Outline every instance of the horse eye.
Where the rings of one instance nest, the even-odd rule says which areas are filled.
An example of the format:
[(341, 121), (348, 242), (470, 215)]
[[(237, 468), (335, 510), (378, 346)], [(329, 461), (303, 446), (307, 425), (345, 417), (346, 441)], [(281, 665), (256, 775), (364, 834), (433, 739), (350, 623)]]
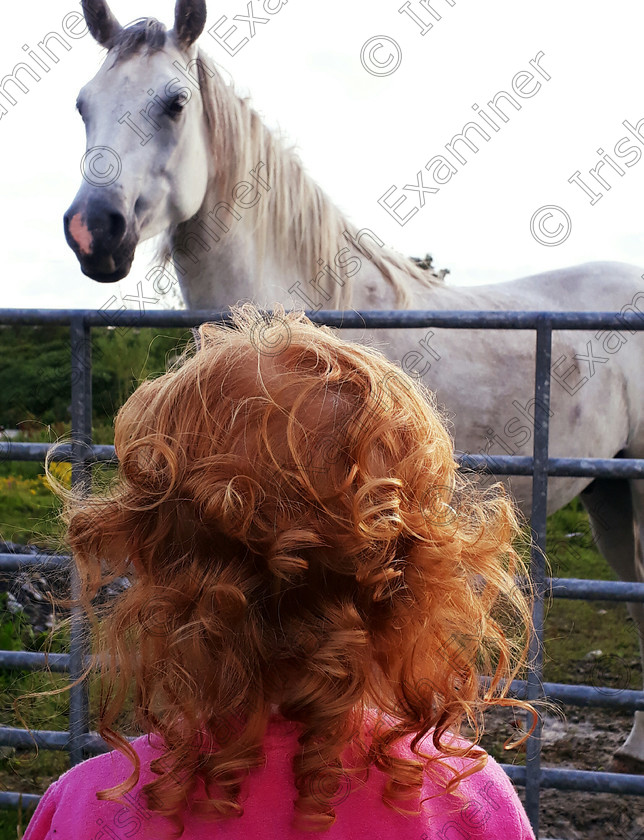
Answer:
[(167, 107), (169, 113), (171, 117), (175, 117), (179, 116), (182, 112), (184, 108), (185, 103), (185, 99), (181, 96), (177, 96), (169, 102)]

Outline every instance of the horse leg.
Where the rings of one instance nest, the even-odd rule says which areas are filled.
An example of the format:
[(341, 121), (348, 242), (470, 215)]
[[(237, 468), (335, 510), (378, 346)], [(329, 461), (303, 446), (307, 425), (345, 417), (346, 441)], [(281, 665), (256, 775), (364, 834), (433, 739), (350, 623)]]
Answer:
[[(633, 483), (626, 479), (599, 479), (594, 480), (579, 496), (589, 515), (592, 530), (598, 549), (620, 578), (625, 581), (644, 581), (644, 566), (641, 555), (637, 556), (634, 522), (635, 499), (632, 492)], [(644, 712), (637, 711), (635, 717), (633, 727), (626, 741), (615, 753), (610, 769), (615, 772), (644, 773)], [(628, 603), (627, 608), (637, 628), (641, 657), (644, 664), (644, 604)], [(640, 513), (644, 514), (644, 504), (640, 504)]]
[[(613, 769), (619, 772), (644, 773), (644, 712), (636, 710), (634, 724), (630, 734), (624, 744), (615, 754), (613, 762)], [(633, 536), (634, 540), (634, 561), (636, 580), (644, 583), (644, 480), (629, 480), (634, 518)], [(644, 676), (644, 604), (633, 605), (629, 604), (629, 610), (638, 628), (641, 655), (642, 659)], [(634, 454), (629, 454), (629, 457), (643, 457), (641, 452)]]

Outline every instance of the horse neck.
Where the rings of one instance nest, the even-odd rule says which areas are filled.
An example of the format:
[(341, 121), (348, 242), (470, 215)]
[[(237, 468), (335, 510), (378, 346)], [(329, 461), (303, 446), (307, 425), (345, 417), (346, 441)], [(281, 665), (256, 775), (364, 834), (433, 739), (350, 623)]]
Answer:
[[(232, 207), (238, 219), (226, 209), (222, 211), (212, 182), (201, 207), (192, 221), (179, 225), (172, 238), (171, 251), (180, 251), (180, 259), (175, 264), (179, 284), (187, 307), (191, 309), (223, 309), (240, 300), (250, 300), (267, 309), (280, 302), (285, 308), (324, 309), (398, 309), (411, 307), (427, 308), (445, 286), (438, 282), (428, 285), (412, 273), (398, 272), (406, 288), (406, 300), (383, 272), (376, 234), (366, 229), (358, 231), (351, 227), (332, 250), (308, 268), (278, 258), (287, 248), (287, 243), (281, 249), (277, 243), (263, 241), (250, 211)], [(225, 231), (213, 224), (213, 208), (220, 206), (219, 220), (229, 229)], [(351, 264), (351, 276), (343, 277), (337, 261), (341, 258), (344, 265)]]
[(172, 252), (179, 251), (181, 258), (175, 265), (186, 304), (191, 308), (224, 308), (243, 298), (268, 307), (278, 302), (289, 308), (322, 309), (362, 308), (367, 309), (407, 308), (432, 287), (429, 273), (418, 268), (410, 261), (382, 248), (384, 244), (374, 232), (355, 229), (305, 171), (296, 155), (268, 130), (257, 114), (229, 88), (215, 87), (215, 80), (203, 79), (209, 91), (205, 111), (211, 134), (217, 124), (214, 108), (227, 111), (227, 136), (216, 135), (220, 146), (213, 145), (212, 166), (228, 160), (230, 168), (224, 172), (211, 171), (205, 198), (196, 216), (179, 226), (171, 238)]
[[(225, 224), (230, 229), (223, 231), (212, 222), (212, 209), (220, 205), (211, 186), (197, 215), (189, 222), (179, 225), (171, 239), (170, 250), (174, 256), (176, 273), (186, 305), (189, 309), (223, 309), (240, 300), (251, 300), (260, 306), (271, 308), (276, 303), (282, 303), (286, 308), (331, 309), (352, 307), (358, 309), (383, 309), (398, 308), (395, 290), (374, 264), (349, 243), (343, 242), (337, 247), (351, 247), (353, 266), (359, 270), (351, 277), (348, 290), (344, 288), (345, 282), (334, 268), (333, 259), (322, 262), (332, 270), (326, 270), (318, 264), (308, 271), (295, 263), (287, 264), (277, 258), (276, 249), (261, 240), (250, 213), (245, 214), (242, 208), (233, 208), (241, 218), (231, 217)], [(225, 209), (219, 219), (230, 216)]]

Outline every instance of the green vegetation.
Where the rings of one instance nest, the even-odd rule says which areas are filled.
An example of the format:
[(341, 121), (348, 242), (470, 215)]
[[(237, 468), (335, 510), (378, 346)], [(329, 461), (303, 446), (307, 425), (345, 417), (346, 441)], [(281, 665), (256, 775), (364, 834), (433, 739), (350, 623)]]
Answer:
[[(0, 440), (6, 440), (1, 428), (17, 428), (20, 432), (16, 441), (47, 442), (70, 438), (71, 356), (68, 327), (0, 327), (0, 394)], [(161, 331), (148, 328), (92, 329), (93, 441), (100, 444), (113, 444), (113, 415), (143, 379), (162, 373), (192, 337), (190, 330), (174, 328)], [(0, 461), (0, 539), (52, 549), (58, 548), (60, 503), (49, 488), (41, 462)], [(26, 752), (0, 746), (0, 790), (41, 793), (70, 766), (67, 753), (43, 750)], [(68, 683), (67, 675), (47, 673), (18, 673), (0, 668), (0, 725), (24, 727), (24, 722), (14, 713), (13, 701), (26, 693), (60, 689)], [(65, 632), (58, 633), (48, 647), (46, 633), (36, 637), (23, 616), (9, 611), (7, 594), (0, 594), (0, 650), (65, 651), (69, 647)], [(18, 709), (31, 729), (67, 730), (68, 723), (68, 692), (19, 701)], [(0, 810), (0, 840), (21, 838), (33, 809), (18, 811)], [(56, 476), (64, 481), (68, 465), (52, 464)], [(94, 467), (95, 472), (112, 472), (105, 467)], [(91, 684), (90, 697), (95, 693)]]
[[(546, 653), (544, 672), (546, 681), (602, 685), (617, 688), (642, 689), (641, 668), (636, 627), (629, 615), (625, 604), (621, 602), (553, 599), (547, 613), (545, 648)], [(593, 541), (587, 516), (579, 500), (575, 500), (548, 519), (548, 556), (551, 563), (553, 576), (609, 580), (617, 580), (616, 575), (597, 550)]]
[[(70, 366), (68, 328), (0, 328), (0, 356), (6, 360), (0, 370), (0, 427), (21, 429), (20, 440), (50, 442), (69, 437)], [(545, 680), (639, 689), (641, 677), (636, 631), (623, 603), (571, 601), (556, 599), (547, 607)], [(170, 329), (162, 331), (132, 328), (126, 331), (102, 329), (93, 331), (93, 438), (96, 443), (113, 444), (113, 417), (116, 409), (127, 399), (142, 379), (159, 374), (192, 336), (189, 330)], [(41, 463), (0, 462), (0, 539), (57, 549), (62, 524), (56, 517), (61, 505), (48, 487)], [(607, 579), (616, 577), (594, 547), (586, 515), (578, 499), (548, 519), (548, 555), (554, 576)], [(0, 789), (41, 793), (69, 766), (67, 753), (48, 751), (24, 753), (0, 746)], [(13, 700), (29, 692), (61, 688), (67, 681), (66, 674), (18, 673), (0, 669), (0, 725), (24, 726), (13, 710)], [(46, 650), (47, 634), (36, 635), (22, 615), (10, 612), (6, 594), (0, 594), (0, 650)], [(66, 730), (68, 723), (68, 693), (22, 700), (18, 707), (31, 729)], [(0, 840), (14, 840), (21, 837), (31, 812), (0, 811)], [(489, 737), (482, 743), (498, 760), (522, 760), (521, 755), (503, 753), (502, 743)], [(49, 649), (53, 652), (67, 650), (67, 631), (58, 631)], [(67, 465), (57, 464), (53, 466), (60, 479), (66, 480)], [(90, 696), (95, 697), (95, 685), (92, 681)]]
[[(69, 681), (66, 675), (40, 672), (22, 673), (0, 669), (0, 725), (24, 727), (25, 723), (32, 729), (66, 730), (69, 708), (68, 693), (24, 699), (18, 706), (24, 722), (16, 716), (13, 706), (14, 700), (24, 694), (62, 688)], [(51, 751), (20, 751), (7, 747), (0, 747), (0, 790), (41, 793), (69, 767), (68, 753)], [(68, 649), (68, 634), (61, 630), (50, 639), (48, 633), (35, 634), (31, 626), (21, 613), (13, 613), (8, 610), (8, 593), (0, 593), (0, 649), (38, 651), (63, 652)], [(21, 837), (34, 807), (22, 810), (0, 810), (0, 839), (5, 840)]]
[[(605, 601), (582, 601), (553, 598), (546, 608), (544, 659), (544, 681), (602, 686), (620, 689), (642, 689), (642, 673), (636, 629), (624, 603)], [(548, 518), (547, 527), (547, 554), (550, 565), (549, 573), (554, 577), (563, 577), (608, 580), (617, 579), (613, 571), (597, 550), (592, 537), (588, 517), (578, 498)], [(525, 744), (516, 750), (504, 751), (503, 744), (506, 738), (515, 739), (522, 733), (525, 715), (522, 711), (496, 710), (492, 715), (496, 722), (480, 743), (495, 759), (503, 763), (525, 764)]]
[[(545, 658), (545, 680), (555, 682), (583, 683), (625, 688), (640, 688), (641, 680), (636, 631), (624, 604), (612, 602), (590, 602), (553, 599), (547, 611)], [(613, 572), (596, 550), (590, 535), (588, 519), (579, 501), (575, 500), (548, 520), (548, 556), (555, 576), (615, 579)], [(15, 476), (13, 492), (0, 478), (0, 533), (4, 532), (8, 521), (12, 522), (13, 532), (20, 541), (47, 543), (46, 536), (57, 532), (54, 497), (38, 476), (28, 479)], [(23, 753), (5, 749), (2, 754), (8, 769), (0, 774), (0, 784), (11, 790), (42, 793), (68, 766), (67, 754), (50, 751)], [(14, 698), (27, 692), (63, 686), (65, 675), (29, 674), (20, 675), (0, 670), (0, 708), (2, 712), (2, 725), (23, 726), (22, 722), (14, 716), (11, 704)], [(67, 727), (67, 694), (21, 702), (20, 709), (31, 727), (61, 730)], [(30, 628), (6, 610), (6, 602), (0, 601), (0, 648), (41, 650), (45, 638), (34, 638)], [(484, 737), (482, 744), (499, 761), (524, 762), (522, 751), (503, 752), (503, 739), (497, 735)], [(17, 837), (18, 813), (0, 810), (0, 840)], [(22, 507), (18, 513), (12, 497), (16, 492), (20, 495)], [(62, 637), (51, 650), (64, 650), (65, 641)], [(508, 727), (507, 737), (513, 733)]]
[[(3, 361), (0, 371), (0, 427), (30, 429), (53, 427), (53, 431), (58, 434), (57, 423), (70, 421), (71, 383), (71, 353), (68, 326), (6, 326), (0, 325), (0, 357)], [(170, 328), (161, 331), (151, 328), (122, 327), (106, 328), (91, 329), (93, 409), (93, 422), (99, 426), (110, 422), (116, 411), (141, 380), (164, 371), (167, 364), (183, 347), (191, 337), (190, 329)]]

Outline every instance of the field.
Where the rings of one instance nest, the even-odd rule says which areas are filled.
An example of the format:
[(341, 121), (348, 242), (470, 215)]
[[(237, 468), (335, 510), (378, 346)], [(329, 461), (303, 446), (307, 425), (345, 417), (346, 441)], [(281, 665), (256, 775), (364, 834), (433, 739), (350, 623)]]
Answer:
[[(618, 688), (641, 688), (641, 671), (635, 629), (623, 603), (568, 601), (553, 600), (547, 610), (545, 674), (546, 681), (607, 685)], [(56, 517), (59, 505), (47, 484), (40, 463), (0, 463), (0, 540), (55, 548), (61, 527)], [(613, 750), (630, 730), (632, 715), (600, 709), (588, 710), (569, 708), (561, 716), (549, 714), (545, 724), (543, 764), (606, 771)], [(548, 812), (543, 824), (544, 835), (568, 840), (617, 836), (632, 837), (624, 832), (644, 830), (644, 812), (637, 797), (600, 796), (546, 791), (543, 796)], [(548, 555), (554, 576), (614, 579), (613, 573), (595, 549), (586, 515), (577, 499), (548, 520)], [(53, 751), (27, 752), (1, 747), (0, 789), (40, 793), (68, 767), (67, 754)], [(62, 686), (64, 675), (24, 674), (0, 670), (0, 725), (24, 726), (13, 710), (13, 699), (26, 692)], [(0, 595), (0, 648), (41, 650), (47, 634), (35, 631), (27, 617), (10, 609), (8, 595)], [(67, 729), (67, 693), (23, 701), (19, 707), (30, 727), (60, 730)], [(522, 751), (505, 752), (502, 745), (507, 738), (516, 735), (518, 722), (506, 712), (490, 714), (482, 744), (501, 762), (524, 762)], [(0, 811), (0, 840), (20, 838), (31, 813)], [(65, 650), (66, 638), (64, 631), (56, 636), (50, 650)], [(95, 441), (110, 443), (109, 427), (97, 428)], [(65, 481), (66, 467), (58, 465), (58, 475)]]

